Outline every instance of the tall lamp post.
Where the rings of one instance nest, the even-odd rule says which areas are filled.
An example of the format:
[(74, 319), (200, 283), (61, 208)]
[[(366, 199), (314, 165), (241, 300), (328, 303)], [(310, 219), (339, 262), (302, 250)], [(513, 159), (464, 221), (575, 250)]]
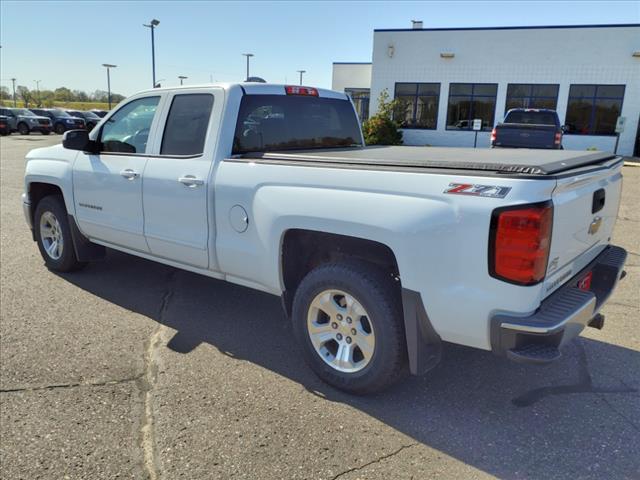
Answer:
[(183, 85), (183, 81), (189, 77), (181, 75), (179, 76), (178, 77), (180, 81), (180, 85), (182, 86)]
[(154, 29), (159, 25), (160, 21), (156, 19), (152, 19), (149, 24), (143, 24), (144, 27), (150, 28), (151, 32), (152, 57), (152, 70), (153, 88), (156, 88), (155, 65), (155, 54), (154, 33)]
[(38, 108), (40, 105), (40, 99), (39, 86), (39, 82), (40, 84), (41, 80), (34, 80), (34, 81), (36, 85), (36, 95), (38, 103)]
[(246, 81), (248, 81), (250, 75), (249, 70), (249, 66), (250, 58), (254, 56), (254, 54), (250, 53), (243, 53), (242, 55), (246, 57)]
[(303, 74), (306, 73), (306, 70), (298, 70), (297, 72), (300, 74), (299, 79), (300, 85), (302, 85), (302, 82)]
[(15, 90), (16, 78), (11, 78), (13, 90), (13, 100), (14, 108), (16, 108), (16, 92)]
[(111, 106), (112, 102), (111, 99), (110, 78), (110, 69), (115, 67), (116, 69), (117, 65), (111, 64), (105, 64), (107, 63), (101, 65), (106, 68), (107, 72), (107, 76), (108, 96), (108, 100), (109, 110), (111, 110)]

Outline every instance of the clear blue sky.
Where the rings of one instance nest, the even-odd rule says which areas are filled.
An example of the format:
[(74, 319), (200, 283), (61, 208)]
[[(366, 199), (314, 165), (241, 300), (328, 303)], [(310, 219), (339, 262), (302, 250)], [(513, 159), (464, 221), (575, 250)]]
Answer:
[(101, 63), (111, 63), (119, 65), (112, 74), (112, 91), (128, 95), (151, 86), (150, 31), (141, 25), (156, 17), (161, 23), (156, 31), (156, 72), (163, 85), (178, 84), (177, 75), (188, 75), (187, 83), (243, 80), (245, 73), (244, 52), (253, 52), (251, 73), (272, 82), (297, 82), (297, 69), (306, 69), (305, 84), (326, 87), (331, 85), (331, 65), (333, 61), (370, 61), (374, 28), (409, 28), (411, 19), (423, 20), (426, 27), (508, 26), (570, 24), (640, 23), (640, 1), (492, 2), (365, 2), (262, 2), (116, 1), (38, 2), (2, 0), (0, 4), (0, 79), (2, 85), (11, 86), (10, 77), (16, 77), (19, 84), (34, 88), (34, 80), (41, 80), (40, 87), (50, 89), (62, 86), (89, 91), (106, 88), (106, 75)]

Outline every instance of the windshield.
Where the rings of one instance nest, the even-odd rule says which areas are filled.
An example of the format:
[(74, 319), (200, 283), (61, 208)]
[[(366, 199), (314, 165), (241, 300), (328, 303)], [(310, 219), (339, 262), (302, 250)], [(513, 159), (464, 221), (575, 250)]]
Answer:
[(504, 123), (526, 124), (545, 125), (556, 125), (556, 115), (551, 112), (529, 111), (512, 111), (507, 114)]
[(51, 109), (50, 111), (54, 116), (59, 117), (71, 117), (70, 115), (62, 110), (58, 109)]
[(84, 118), (87, 118), (100, 119), (100, 117), (94, 113), (90, 111), (84, 111), (86, 112), (81, 112), (82, 116), (84, 116)]
[(348, 146), (362, 146), (361, 134), (357, 118), (349, 100), (292, 95), (244, 95), (241, 104), (234, 139), (233, 153), (240, 153), (313, 148), (326, 148)]
[(12, 110), (15, 115), (26, 116), (36, 116), (34, 113), (29, 110), (25, 109), (14, 109)]

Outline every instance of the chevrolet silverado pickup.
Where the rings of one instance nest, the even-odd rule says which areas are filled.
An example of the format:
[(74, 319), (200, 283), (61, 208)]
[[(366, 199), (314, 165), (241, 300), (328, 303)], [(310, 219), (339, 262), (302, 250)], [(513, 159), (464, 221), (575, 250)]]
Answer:
[(562, 143), (563, 129), (556, 111), (548, 109), (528, 109), (521, 108), (509, 110), (505, 116), (504, 121), (496, 125), (491, 134), (491, 147), (555, 149), (562, 149)]
[(624, 274), (625, 250), (610, 243), (621, 195), (623, 161), (611, 154), (558, 150), (437, 148), (401, 146), (365, 147), (353, 103), (346, 94), (310, 87), (244, 83), (155, 89), (134, 95), (109, 112), (93, 130), (67, 131), (61, 145), (33, 150), (27, 155), (23, 211), (47, 268), (67, 273), (103, 257), (109, 248), (279, 296), (304, 359), (323, 381), (349, 392), (363, 394), (383, 389), (407, 372), (422, 374), (437, 364), (445, 341), (491, 351), (518, 362), (547, 363), (560, 357), (563, 346), (587, 327), (603, 327), (602, 306)]

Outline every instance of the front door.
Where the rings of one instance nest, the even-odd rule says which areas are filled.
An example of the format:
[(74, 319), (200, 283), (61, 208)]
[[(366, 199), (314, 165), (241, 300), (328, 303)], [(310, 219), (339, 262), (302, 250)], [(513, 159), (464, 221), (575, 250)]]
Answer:
[(147, 160), (147, 143), (153, 138), (154, 120), (161, 96), (153, 96), (135, 99), (121, 107), (104, 124), (96, 139), (101, 146), (99, 154), (80, 152), (74, 164), (73, 176), (74, 202), (77, 222), (81, 230), (87, 237), (143, 252), (150, 251), (143, 236), (144, 218), (142, 204), (142, 188), (143, 174)]
[(222, 104), (222, 90), (207, 89), (172, 94), (167, 98), (161, 138), (157, 136), (153, 152), (146, 165), (143, 192), (145, 238), (152, 254), (185, 264), (203, 268), (216, 268), (213, 260), (210, 264), (208, 243), (210, 230), (209, 211), (213, 211), (213, 192), (210, 185), (218, 123), (210, 120), (219, 117)]

